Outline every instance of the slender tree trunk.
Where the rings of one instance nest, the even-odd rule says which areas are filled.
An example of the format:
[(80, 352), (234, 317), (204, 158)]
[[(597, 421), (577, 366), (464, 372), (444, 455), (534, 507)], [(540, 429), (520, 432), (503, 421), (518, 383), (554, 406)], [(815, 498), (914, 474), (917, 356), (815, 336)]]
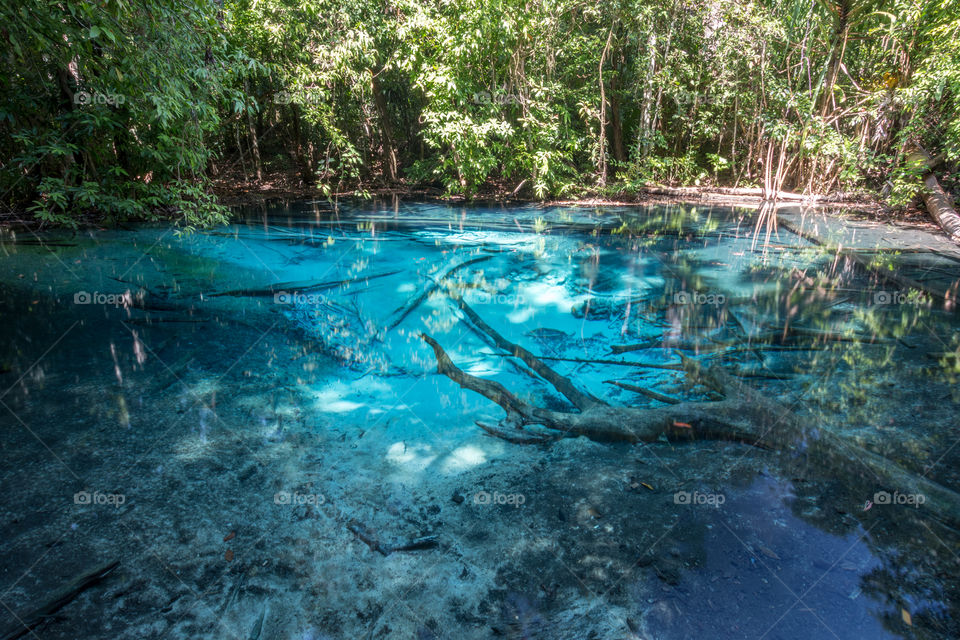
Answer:
[[(249, 142), (255, 174), (258, 182), (262, 182), (262, 170), (261, 159), (256, 129), (254, 126), (252, 115), (245, 105), (248, 132)], [(250, 95), (248, 80), (244, 78), (244, 89), (247, 96)]]
[(294, 145), (293, 154), (304, 183), (308, 185), (314, 184), (316, 179), (312, 159), (312, 143), (308, 143), (304, 141), (303, 123), (300, 117), (298, 104), (290, 104), (292, 117), (291, 121), (293, 132)]
[(838, 0), (831, 8), (834, 12), (834, 27), (833, 40), (822, 97), (822, 109), (821, 114), (826, 116), (832, 104), (835, 108), (833, 92), (840, 71), (848, 37), (850, 12), (852, 8), (850, 0)]
[(599, 62), (598, 71), (599, 84), (601, 100), (600, 101), (600, 120), (598, 140), (599, 144), (598, 170), (599, 174), (598, 181), (600, 186), (605, 186), (607, 177), (606, 118), (606, 101), (605, 85), (603, 77), (603, 67), (612, 42), (613, 28), (608, 33), (608, 37)]
[(244, 182), (249, 182), (249, 177), (246, 165), (239, 132), (239, 124), (234, 126), (235, 140), (240, 158), (241, 167), (244, 175)]
[(654, 108), (654, 90), (653, 81), (656, 68), (656, 55), (657, 37), (655, 32), (650, 34), (648, 41), (648, 51), (649, 61), (644, 86), (640, 122), (640, 133), (639, 154), (641, 158), (645, 158), (649, 155), (652, 130), (652, 123)]
[(615, 74), (611, 79), (611, 94), (610, 101), (611, 109), (610, 140), (611, 148), (613, 155), (617, 162), (623, 163), (627, 161), (627, 157), (625, 151), (623, 141), (623, 131), (622, 114), (620, 100), (618, 92), (619, 88), (619, 74)]
[(398, 162), (390, 116), (382, 89), (375, 73), (372, 78), (372, 92), (380, 123), (382, 160), (388, 181), (394, 183), (398, 181)]

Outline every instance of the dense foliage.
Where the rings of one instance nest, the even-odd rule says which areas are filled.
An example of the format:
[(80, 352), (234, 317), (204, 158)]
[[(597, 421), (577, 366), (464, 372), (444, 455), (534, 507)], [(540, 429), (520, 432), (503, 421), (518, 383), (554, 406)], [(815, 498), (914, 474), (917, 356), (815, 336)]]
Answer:
[(190, 224), (212, 222), (224, 215), (207, 190), (209, 180), (234, 174), (251, 181), (286, 172), (329, 191), (402, 183), (440, 186), (445, 192), (472, 195), (488, 187), (535, 197), (629, 191), (650, 183), (739, 185), (822, 193), (870, 189), (901, 205), (915, 197), (924, 167), (916, 152), (927, 153), (943, 176), (955, 175), (960, 149), (960, 0), (617, 0), (584, 4), (565, 0), (396, 0), (386, 3), (357, 0), (147, 0), (131, 4), (119, 0), (0, 0), (4, 65), (0, 77), (0, 192), (6, 208), (25, 207), (45, 220), (68, 221), (89, 210), (121, 219), (179, 211)]

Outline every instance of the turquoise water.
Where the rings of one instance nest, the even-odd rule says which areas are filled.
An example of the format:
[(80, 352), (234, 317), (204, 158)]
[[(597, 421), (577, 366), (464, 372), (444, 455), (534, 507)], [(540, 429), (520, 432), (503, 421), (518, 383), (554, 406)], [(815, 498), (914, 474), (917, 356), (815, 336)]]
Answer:
[[(115, 560), (121, 564), (33, 628), (39, 638), (956, 638), (960, 539), (958, 426), (960, 322), (952, 303), (960, 260), (935, 252), (830, 249), (781, 226), (771, 230), (752, 211), (701, 207), (572, 208), (296, 203), (242, 211), (231, 226), (185, 236), (165, 226), (39, 234), (6, 231), (0, 243), (0, 314), (6, 337), (0, 350), (1, 630), (34, 627), (30, 615), (76, 577)], [(660, 439), (633, 444), (570, 437), (527, 445), (489, 436), (477, 421), (515, 438), (545, 431), (503, 422), (503, 408), (437, 372), (435, 353), (420, 337), (429, 334), (463, 372), (500, 383), (522, 400), (543, 408), (575, 412), (562, 395), (464, 315), (459, 299), (509, 342), (523, 346), (579, 388), (616, 407), (665, 408), (676, 402), (720, 402), (719, 391), (690, 380), (678, 366), (680, 353), (734, 374), (810, 428), (755, 447), (732, 438)]]

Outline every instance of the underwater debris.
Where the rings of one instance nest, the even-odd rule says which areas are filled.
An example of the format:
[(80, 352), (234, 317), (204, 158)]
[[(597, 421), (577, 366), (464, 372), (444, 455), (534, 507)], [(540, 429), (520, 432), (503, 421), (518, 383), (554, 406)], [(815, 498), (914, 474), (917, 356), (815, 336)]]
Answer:
[(105, 578), (120, 565), (120, 560), (114, 560), (82, 574), (72, 580), (66, 585), (60, 589), (41, 606), (23, 615), (17, 617), (18, 622), (15, 628), (7, 632), (2, 636), (2, 640), (14, 640), (32, 632), (32, 630), (74, 599), (81, 593)]

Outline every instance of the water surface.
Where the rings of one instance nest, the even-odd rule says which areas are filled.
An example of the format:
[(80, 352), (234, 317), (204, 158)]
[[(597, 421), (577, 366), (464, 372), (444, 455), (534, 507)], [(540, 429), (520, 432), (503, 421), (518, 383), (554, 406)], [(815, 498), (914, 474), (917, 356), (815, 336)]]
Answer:
[[(5, 232), (0, 263), (0, 310), (6, 338), (0, 351), (0, 415), (3, 451), (0, 597), (5, 630), (92, 566), (119, 559), (121, 566), (33, 631), (40, 638), (690, 638), (955, 638), (960, 514), (934, 508), (863, 465), (863, 450), (949, 490), (958, 490), (958, 320), (948, 293), (960, 277), (960, 260), (939, 252), (837, 250), (783, 227), (769, 228), (753, 211), (705, 207), (568, 208), (298, 203), (246, 211), (229, 227), (184, 236), (165, 226), (44, 234)], [(617, 406), (660, 407), (670, 400), (715, 402), (717, 391), (691, 383), (676, 366), (680, 353), (726, 369), (817, 427), (845, 437), (843, 450), (827, 451), (793, 438), (766, 449), (728, 440), (615, 444), (568, 437), (549, 444), (516, 444), (486, 435), (476, 424), (498, 425), (503, 409), (441, 375), (421, 333), (434, 337), (461, 370), (501, 383), (530, 404), (570, 411), (566, 400), (465, 318), (454, 301), (460, 297), (500, 334), (534, 353), (581, 389)], [(614, 381), (657, 392), (656, 398), (618, 386)]]

